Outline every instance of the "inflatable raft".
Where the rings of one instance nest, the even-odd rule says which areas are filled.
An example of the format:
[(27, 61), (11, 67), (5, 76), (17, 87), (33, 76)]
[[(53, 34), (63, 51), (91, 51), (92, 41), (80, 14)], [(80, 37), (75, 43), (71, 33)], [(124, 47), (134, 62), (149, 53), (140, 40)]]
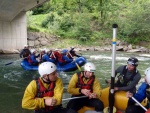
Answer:
[[(119, 91), (115, 93), (115, 100), (114, 107), (118, 110), (124, 111), (126, 109), (128, 102), (128, 98), (126, 96), (126, 92), (124, 91)], [(104, 89), (103, 88), (102, 93), (100, 98), (104, 104), (105, 109), (107, 107), (109, 107), (109, 102), (108, 98), (109, 94), (109, 87)], [(84, 106), (83, 108), (78, 111), (78, 113), (83, 113), (87, 110), (94, 110), (94, 108), (92, 108)], [(148, 105), (147, 104), (147, 99), (146, 99), (144, 100), (143, 100), (141, 104), (144, 106)], [(105, 113), (105, 111), (103, 112)]]
[[(82, 66), (86, 63), (86, 59), (83, 57), (79, 57), (74, 61), (72, 62), (62, 66), (58, 65), (57, 66), (57, 71), (62, 71), (67, 72), (74, 71), (78, 69), (77, 65), (81, 67)], [(23, 60), (21, 63), (22, 68), (25, 70), (38, 70), (38, 66), (34, 66), (28, 65), (30, 64), (26, 61), (28, 60)]]

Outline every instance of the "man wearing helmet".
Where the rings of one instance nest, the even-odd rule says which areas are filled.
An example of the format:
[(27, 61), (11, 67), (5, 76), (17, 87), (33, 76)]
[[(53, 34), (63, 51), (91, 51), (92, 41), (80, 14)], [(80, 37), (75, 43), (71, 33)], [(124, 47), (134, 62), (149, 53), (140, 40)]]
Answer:
[[(128, 106), (126, 110), (126, 113), (145, 113), (145, 112), (145, 110), (139, 106), (136, 105), (134, 101), (135, 100), (131, 100), (133, 99), (129, 97), (133, 97), (132, 96), (138, 101), (141, 102), (147, 97), (147, 98), (150, 102), (150, 67), (146, 69), (145, 72), (145, 78), (144, 78), (145, 80), (140, 86), (138, 89), (137, 93), (136, 94), (130, 93), (132, 92), (127, 92), (127, 96), (129, 99), (128, 104)], [(150, 109), (149, 112), (146, 112), (147, 113), (150, 113)], [(150, 106), (146, 106), (147, 108)]]
[(28, 45), (24, 45), (24, 49), (22, 49), (19, 55), (20, 55), (20, 58), (27, 58), (31, 53), (28, 47)]
[(29, 65), (36, 66), (40, 65), (39, 64), (39, 62), (35, 59), (39, 56), (36, 56), (36, 50), (34, 49), (31, 50), (31, 55), (28, 56), (28, 61)]
[(95, 108), (95, 113), (101, 113), (99, 112), (103, 111), (104, 106), (102, 101), (100, 100), (99, 99), (101, 92), (101, 88), (98, 80), (95, 76), (94, 73), (96, 69), (94, 64), (89, 62), (87, 63), (86, 63), (84, 67), (84, 71), (79, 72), (74, 74), (69, 83), (68, 88), (68, 92), (73, 95), (71, 96), (73, 97), (88, 96), (84, 98), (70, 100), (67, 105), (67, 108), (70, 108), (77, 111), (84, 106), (93, 107)]
[(68, 50), (65, 49), (61, 51), (61, 53), (58, 58), (58, 62), (60, 66), (66, 65), (67, 64), (73, 61), (73, 60), (68, 58), (67, 55)]
[[(116, 69), (115, 74), (118, 80), (116, 81), (114, 89), (116, 91), (127, 91), (134, 92), (135, 94), (136, 90), (136, 86), (141, 78), (141, 75), (137, 69), (138, 63), (138, 59), (134, 57), (130, 57), (127, 62), (127, 65), (120, 66), (120, 67)], [(119, 73), (119, 76), (116, 75)], [(111, 82), (109, 81), (108, 81), (109, 83)]]
[(63, 93), (64, 87), (63, 89), (63, 84), (61, 79), (57, 77), (58, 75), (56, 71), (56, 65), (51, 62), (44, 62), (39, 66), (38, 71), (41, 77), (35, 80), (32, 80), (27, 87), (24, 94), (22, 101), (22, 107), (26, 109), (31, 109), (35, 110), (35, 113), (78, 113), (74, 111), (73, 110), (69, 110), (65, 108), (62, 108), (61, 105)]

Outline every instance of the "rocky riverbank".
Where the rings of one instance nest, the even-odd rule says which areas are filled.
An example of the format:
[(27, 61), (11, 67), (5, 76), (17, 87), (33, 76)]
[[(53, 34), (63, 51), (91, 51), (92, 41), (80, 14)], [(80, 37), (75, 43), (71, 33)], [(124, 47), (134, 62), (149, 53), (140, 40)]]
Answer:
[[(55, 42), (60, 40), (59, 37), (58, 37), (51, 35), (43, 33), (28, 32), (27, 36), (28, 44), (30, 48), (37, 48), (35, 49), (40, 50), (40, 48), (44, 48), (49, 46), (53, 47), (53, 45)], [(142, 42), (135, 46), (136, 45), (129, 44), (123, 41), (119, 41), (118, 39), (116, 46), (116, 51), (134, 52), (150, 53), (150, 49), (145, 48), (144, 45), (148, 44), (146, 42)], [(88, 47), (79, 45), (75, 46), (77, 52), (78, 51), (111, 51), (112, 49), (112, 43), (110, 39), (106, 39), (102, 41), (105, 42), (101, 45), (97, 46), (92, 46)], [(0, 54), (17, 54), (21, 51), (19, 50), (11, 49), (13, 50), (2, 49), (4, 50), (0, 50)], [(60, 48), (56, 48), (54, 49), (58, 49)], [(66, 48), (69, 49), (71, 48)], [(62, 49), (64, 49), (63, 47)], [(61, 45), (61, 42), (60, 43)]]

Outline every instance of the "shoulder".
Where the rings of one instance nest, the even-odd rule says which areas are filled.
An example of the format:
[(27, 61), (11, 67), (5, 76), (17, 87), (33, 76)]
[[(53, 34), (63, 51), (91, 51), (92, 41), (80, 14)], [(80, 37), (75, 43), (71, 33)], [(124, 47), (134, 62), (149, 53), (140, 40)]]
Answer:
[(57, 83), (62, 83), (62, 79), (61, 79), (57, 77), (56, 82)]

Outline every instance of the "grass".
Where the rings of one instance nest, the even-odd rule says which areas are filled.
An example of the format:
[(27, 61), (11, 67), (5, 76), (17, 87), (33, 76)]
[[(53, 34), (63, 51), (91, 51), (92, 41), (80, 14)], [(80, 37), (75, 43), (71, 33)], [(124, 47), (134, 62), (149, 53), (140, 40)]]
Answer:
[(30, 24), (30, 27), (34, 28), (39, 30), (39, 32), (48, 32), (48, 29), (41, 27), (42, 22), (46, 19), (48, 14), (40, 14), (38, 15), (33, 15), (28, 18), (28, 24)]
[(88, 41), (84, 42), (80, 40), (72, 39), (67, 39), (69, 38), (65, 39), (61, 39), (55, 42), (53, 45), (48, 47), (49, 48), (56, 48), (60, 49), (64, 48), (77, 47), (87, 47), (96, 46), (100, 46), (101, 45), (100, 42), (103, 43), (102, 41), (97, 41), (99, 40), (93, 41)]

